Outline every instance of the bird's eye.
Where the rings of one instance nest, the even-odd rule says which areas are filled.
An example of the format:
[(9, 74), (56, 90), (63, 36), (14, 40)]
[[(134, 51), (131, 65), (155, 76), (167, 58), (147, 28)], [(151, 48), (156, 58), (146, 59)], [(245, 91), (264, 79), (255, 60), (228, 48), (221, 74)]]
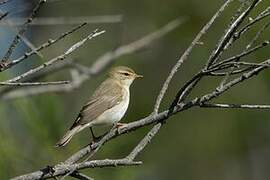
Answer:
[(123, 75), (128, 76), (129, 76), (129, 73), (122, 73)]

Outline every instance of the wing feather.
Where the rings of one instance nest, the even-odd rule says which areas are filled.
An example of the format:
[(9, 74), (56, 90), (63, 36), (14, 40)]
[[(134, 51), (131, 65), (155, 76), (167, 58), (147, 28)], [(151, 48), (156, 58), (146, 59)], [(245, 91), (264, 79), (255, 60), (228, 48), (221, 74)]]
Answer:
[(113, 107), (121, 102), (123, 98), (123, 93), (120, 92), (123, 90), (120, 85), (114, 81), (113, 82), (111, 79), (107, 79), (109, 80), (106, 80), (99, 86), (90, 99), (83, 107), (80, 112), (76, 120), (73, 124), (70, 129), (72, 129), (78, 125), (81, 125), (86, 124), (94, 120), (95, 119), (104, 112), (109, 109)]

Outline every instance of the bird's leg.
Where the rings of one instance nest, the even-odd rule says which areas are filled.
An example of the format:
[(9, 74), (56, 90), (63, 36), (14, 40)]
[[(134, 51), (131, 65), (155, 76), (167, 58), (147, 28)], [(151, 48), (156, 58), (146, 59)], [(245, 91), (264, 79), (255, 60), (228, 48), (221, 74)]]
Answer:
[(94, 141), (96, 139), (96, 135), (95, 137), (92, 127), (90, 127), (91, 134)]
[(92, 135), (92, 139), (93, 139), (90, 144), (91, 144), (100, 140), (103, 136), (98, 136), (97, 138), (94, 134), (92, 127), (90, 127), (91, 135)]
[(92, 135), (92, 139), (90, 141), (90, 146), (91, 150), (93, 150), (95, 149), (92, 149), (92, 145), (98, 140), (96, 140), (97, 138), (94, 134), (92, 127), (90, 127), (91, 135)]
[(92, 140), (90, 141), (90, 145), (91, 145), (99, 140), (99, 137), (96, 137), (94, 134), (92, 127), (90, 127), (91, 134), (92, 136)]

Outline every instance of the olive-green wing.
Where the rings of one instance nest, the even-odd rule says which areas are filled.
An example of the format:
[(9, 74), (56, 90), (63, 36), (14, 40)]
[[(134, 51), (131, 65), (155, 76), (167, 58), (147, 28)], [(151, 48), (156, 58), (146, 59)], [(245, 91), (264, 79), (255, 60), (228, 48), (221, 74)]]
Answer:
[(104, 112), (109, 109), (120, 103), (122, 101), (123, 97), (122, 89), (119, 84), (111, 80), (105, 80), (94, 93), (87, 104), (84, 105), (79, 114), (76, 120), (70, 129), (78, 125), (81, 125), (86, 124), (90, 122), (95, 119)]

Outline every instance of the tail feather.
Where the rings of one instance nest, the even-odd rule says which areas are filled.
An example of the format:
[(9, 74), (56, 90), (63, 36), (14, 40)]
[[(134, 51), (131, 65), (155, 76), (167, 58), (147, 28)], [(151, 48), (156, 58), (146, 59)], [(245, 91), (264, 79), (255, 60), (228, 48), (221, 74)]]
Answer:
[(57, 142), (55, 146), (58, 147), (62, 147), (69, 143), (69, 142), (73, 136), (81, 130), (82, 130), (80, 125), (78, 126), (77, 126), (71, 129)]

